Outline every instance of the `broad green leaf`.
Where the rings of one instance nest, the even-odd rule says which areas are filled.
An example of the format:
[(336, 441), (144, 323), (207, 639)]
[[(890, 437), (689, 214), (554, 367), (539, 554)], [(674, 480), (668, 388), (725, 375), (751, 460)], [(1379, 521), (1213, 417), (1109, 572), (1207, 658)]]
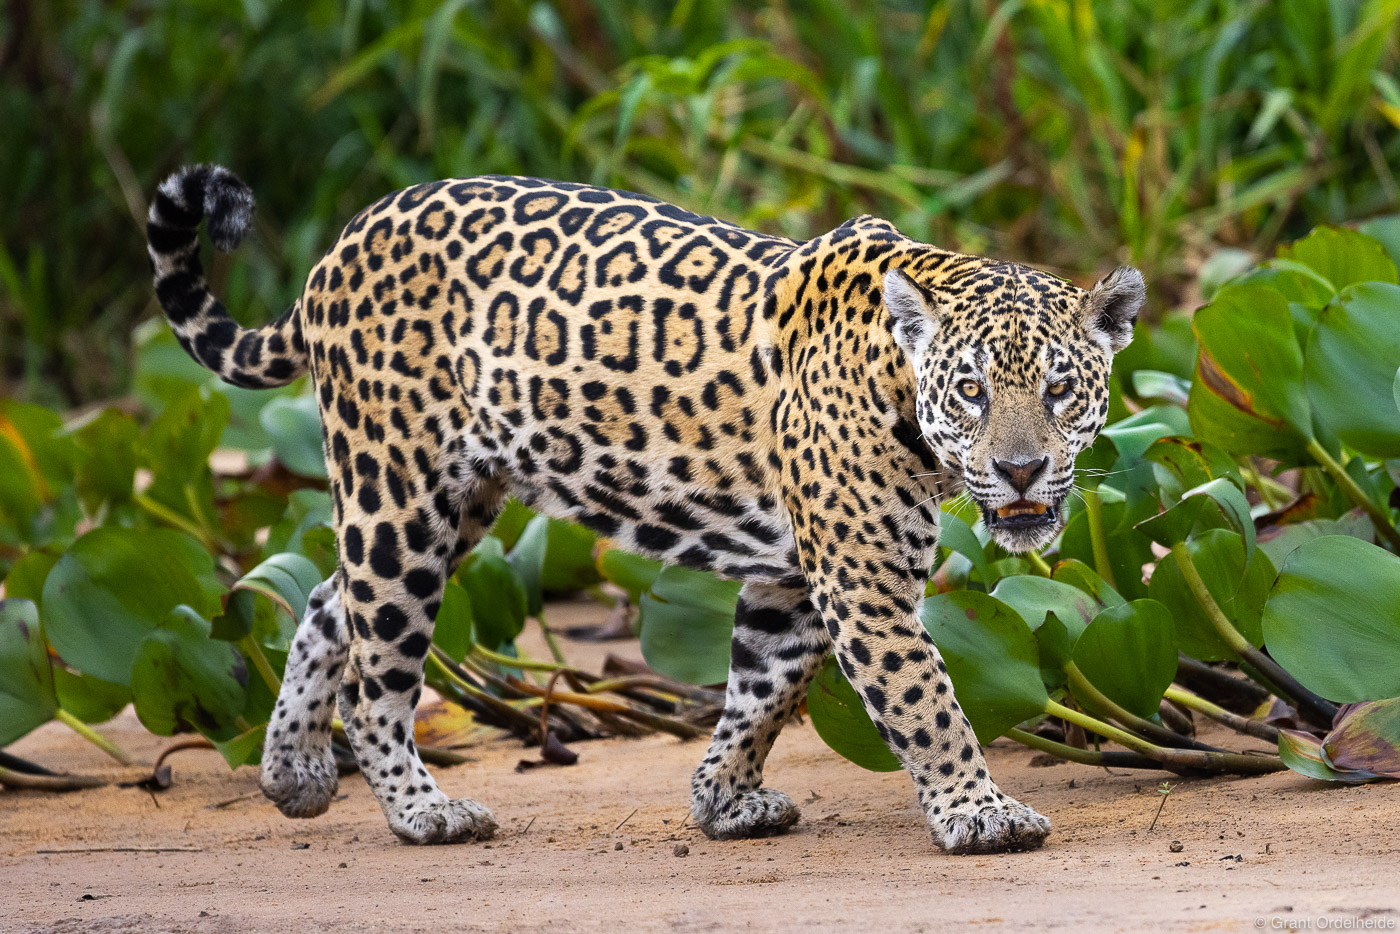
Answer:
[(1019, 575), (1002, 578), (990, 594), (1016, 611), (1032, 630), (1038, 629), (1049, 614), (1054, 614), (1077, 637), (1102, 608), (1091, 595), (1068, 583), (1031, 575)]
[[(1185, 542), (1186, 548), (1207, 589), (1232, 625), (1254, 646), (1261, 645), (1263, 640), (1260, 619), (1266, 597), (1275, 575), (1274, 565), (1262, 550), (1256, 549), (1252, 558), (1246, 561), (1243, 539), (1236, 533), (1223, 529), (1210, 529)], [(1213, 626), (1208, 615), (1187, 586), (1174, 555), (1168, 554), (1159, 561), (1149, 585), (1149, 596), (1166, 607), (1174, 621), (1178, 648), (1190, 656), (1209, 661), (1238, 659)]]
[(268, 558), (255, 567), (234, 584), (234, 589), (248, 590), (266, 597), (271, 600), (289, 615), (293, 621), (299, 621), (304, 615), (311, 591), (323, 581), (323, 575), (317, 566), (306, 557), (293, 553), (281, 553)]
[(991, 586), (991, 574), (985, 552), (985, 547), (969, 524), (957, 516), (945, 512), (939, 516), (940, 522), (939, 544), (967, 557), (976, 569), (980, 579), (987, 586)]
[(987, 744), (1010, 728), (1043, 712), (1049, 698), (1039, 672), (1039, 653), (1032, 631), (1014, 609), (989, 595), (974, 591), (956, 591), (927, 598), (920, 615), (945, 661), (959, 702), (982, 744)]
[(60, 666), (53, 668), (54, 685), (59, 707), (87, 723), (105, 722), (125, 708), (132, 700), (131, 690), (126, 686), (106, 681), (87, 674), (72, 672)]
[(1325, 781), (1345, 781), (1344, 777), (1327, 763), (1321, 745), (1314, 736), (1300, 731), (1290, 730), (1279, 730), (1278, 749), (1281, 760), (1292, 770), (1307, 777)]
[(807, 707), (814, 728), (827, 745), (848, 760), (871, 771), (887, 772), (901, 769), (901, 763), (881, 737), (855, 690), (841, 671), (834, 657), (828, 657), (810, 686), (807, 695)]
[(292, 472), (304, 476), (325, 479), (327, 475), (323, 452), (321, 424), (315, 398), (311, 396), (283, 397), (274, 398), (262, 408), (259, 416), (261, 425), (271, 443), (272, 450), (279, 461)]
[(1392, 215), (1374, 218), (1359, 225), (1360, 232), (1380, 243), (1394, 265), (1400, 266), (1400, 215)]
[(1296, 261), (1305, 265), (1325, 279), (1339, 292), (1351, 284), (1374, 281), (1395, 284), (1397, 280), (1396, 266), (1380, 242), (1362, 233), (1346, 228), (1325, 225), (1317, 227), (1302, 239), (1279, 248), (1278, 255), (1281, 259)]
[(1074, 644), (1072, 659), (1091, 684), (1129, 711), (1143, 717), (1155, 716), (1163, 694), (1175, 676), (1177, 668), (1177, 648), (1172, 617), (1164, 606), (1157, 601), (1148, 599), (1108, 608), (1097, 615)]
[(1247, 557), (1253, 555), (1256, 534), (1249, 504), (1239, 487), (1227, 479), (1219, 478), (1183, 493), (1179, 502), (1157, 515), (1137, 524), (1136, 528), (1158, 543), (1167, 546), (1184, 541), (1202, 529), (1226, 528), (1242, 536)]
[(529, 601), (525, 586), (515, 569), (506, 559), (499, 539), (488, 536), (473, 551), (458, 573), (457, 578), (470, 600), (475, 639), (486, 648), (494, 650), (512, 643), (522, 630), (529, 612)]
[(505, 549), (512, 549), (527, 525), (536, 514), (514, 498), (510, 498), (492, 527), (490, 535), (500, 540)]
[(454, 660), (460, 663), (471, 649), (473, 640), (472, 603), (464, 588), (453, 578), (445, 586), (441, 605), (437, 614), (433, 634), (433, 642)]
[[(1144, 565), (1155, 562), (1151, 540), (1125, 522), (1127, 508), (1124, 502), (1105, 499), (1102, 508), (1109, 564), (1120, 594), (1119, 598), (1146, 596), (1146, 586), (1142, 581)], [(1091, 569), (1094, 559), (1088, 511), (1080, 507), (1072, 513), (1060, 540), (1059, 549), (1060, 564), (1073, 561), (1075, 567), (1081, 567), (1093, 574), (1093, 580), (1102, 584), (1102, 579)], [(1075, 587), (1092, 590), (1098, 583), (1086, 584), (1071, 571), (1066, 582)]]
[(1066, 665), (1072, 658), (1074, 643), (1082, 629), (1078, 630), (1073, 636), (1063, 622), (1053, 612), (1048, 614), (1040, 627), (1034, 632), (1038, 653), (1041, 677), (1046, 686), (1051, 690), (1057, 690), (1065, 685), (1067, 681)]
[(218, 611), (218, 601), (207, 585), (213, 578), (213, 560), (207, 552), (185, 534), (169, 530), (134, 530), (108, 526), (97, 529), (80, 538), (57, 563), (46, 579), (43, 599), (45, 634), (56, 651), (71, 667), (115, 684), (130, 685), (132, 665), (146, 636), (163, 623), (179, 604), (192, 604), (201, 615)]
[(1322, 746), (1327, 761), (1336, 769), (1348, 769), (1400, 779), (1400, 696), (1363, 703), (1347, 711), (1343, 717), (1325, 739)]
[(1376, 281), (1348, 287), (1321, 311), (1306, 348), (1306, 376), (1308, 397), (1319, 421), (1349, 447), (1362, 454), (1382, 458), (1400, 457), (1400, 412), (1394, 403), (1394, 381), (1400, 362), (1400, 286)]
[(265, 738), (267, 723), (261, 723), (224, 741), (214, 740), (213, 744), (232, 769), (243, 765), (256, 765), (260, 763), (262, 750)]
[(1311, 519), (1273, 527), (1267, 537), (1261, 535), (1257, 546), (1268, 555), (1275, 567), (1280, 567), (1292, 551), (1306, 542), (1328, 535), (1346, 535), (1371, 543), (1375, 542), (1375, 528), (1369, 518), (1357, 509), (1338, 519)]
[(617, 549), (608, 549), (598, 560), (598, 566), (601, 576), (615, 585), (627, 591), (633, 605), (639, 604), (642, 594), (651, 588), (664, 565), (660, 562)]
[(1059, 561), (1053, 570), (1053, 579), (1076, 588), (1088, 594), (1098, 605), (1100, 609), (1125, 604), (1124, 598), (1090, 567), (1082, 561), (1074, 559)]
[(1156, 478), (1162, 506), (1168, 506), (1179, 502), (1184, 493), (1218, 478), (1228, 479), (1242, 489), (1244, 485), (1237, 464), (1221, 449), (1208, 442), (1178, 436), (1163, 438), (1155, 442), (1143, 455), (1145, 459), (1157, 465)]
[(74, 431), (74, 437), (80, 453), (75, 479), (76, 487), (90, 513), (95, 513), (103, 502), (120, 503), (129, 500), (133, 493), (135, 472), (141, 461), (141, 430), (135, 419), (118, 409), (110, 408), (102, 411)]
[(651, 589), (642, 596), (639, 612), (641, 647), (646, 662), (662, 675), (690, 684), (715, 684), (727, 681), (734, 618), (740, 587), (739, 582), (725, 581), (707, 573), (668, 565), (658, 575)]
[(1188, 402), (1190, 386), (1190, 381), (1174, 374), (1160, 371), (1143, 369), (1133, 372), (1132, 377), (1133, 392), (1139, 399), (1159, 399), (1184, 408)]
[(188, 607), (180, 606), (147, 634), (139, 646), (130, 674), (133, 699), (138, 717), (146, 728), (157, 735), (168, 736), (191, 727), (205, 733), (225, 732), (245, 708), (248, 673), (243, 658), (232, 646), (210, 637), (209, 624)]
[(1263, 633), (1271, 655), (1307, 688), (1341, 704), (1400, 696), (1400, 557), (1358, 539), (1342, 536), (1324, 536), (1301, 545), (1287, 557), (1270, 594), (1263, 615)]
[(13, 565), (9, 573), (4, 579), (6, 598), (31, 600), (37, 605), (41, 605), (43, 588), (48, 575), (58, 560), (59, 555), (46, 550), (36, 550), (28, 553)]
[(8, 598), (0, 601), (0, 747), (5, 746), (52, 719), (58, 709), (50, 663), (39, 624), (37, 611), (32, 601)]

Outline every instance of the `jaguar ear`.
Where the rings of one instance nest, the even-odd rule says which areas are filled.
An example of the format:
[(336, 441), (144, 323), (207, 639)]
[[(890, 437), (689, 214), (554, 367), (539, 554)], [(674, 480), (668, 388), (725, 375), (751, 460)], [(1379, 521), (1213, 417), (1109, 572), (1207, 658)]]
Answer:
[(890, 268), (884, 278), (883, 302), (891, 317), (895, 341), (916, 361), (926, 352), (938, 330), (938, 321), (928, 294), (904, 272), (897, 268)]
[(1135, 323), (1146, 296), (1145, 282), (1140, 272), (1131, 266), (1120, 266), (1096, 284), (1085, 297), (1082, 308), (1085, 330), (1090, 338), (1104, 345), (1112, 354), (1120, 351), (1131, 342)]

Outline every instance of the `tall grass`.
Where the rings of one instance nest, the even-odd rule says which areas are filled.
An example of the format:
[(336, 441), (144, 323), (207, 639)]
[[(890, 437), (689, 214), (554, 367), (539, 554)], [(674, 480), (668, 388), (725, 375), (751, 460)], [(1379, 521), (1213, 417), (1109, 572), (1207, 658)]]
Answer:
[(215, 272), (235, 314), (258, 320), (293, 299), (302, 275), (352, 212), (386, 190), (434, 177), (502, 172), (569, 178), (632, 188), (785, 235), (808, 237), (855, 213), (881, 213), (918, 238), (1038, 263), (1081, 277), (1124, 259), (1142, 264), (1164, 302), (1176, 301), (1189, 272), (1219, 244), (1261, 250), (1312, 225), (1396, 209), (1400, 149), (1400, 85), (1394, 80), (1400, 0), (1117, 0), (954, 0), (943, 2), (624, 0), (304, 0), (10, 0), (0, 22), (0, 386), (20, 395), (62, 405), (120, 392), (126, 384), (130, 328), (152, 312), (139, 221), (147, 194), (163, 174), (191, 159), (226, 162), (246, 178), (261, 198), (257, 238)]

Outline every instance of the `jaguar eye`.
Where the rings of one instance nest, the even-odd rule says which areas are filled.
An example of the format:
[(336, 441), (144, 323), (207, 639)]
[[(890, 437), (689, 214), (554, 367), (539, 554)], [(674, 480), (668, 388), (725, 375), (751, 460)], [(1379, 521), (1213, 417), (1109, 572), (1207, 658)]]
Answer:
[(978, 401), (982, 399), (984, 394), (981, 384), (974, 380), (962, 380), (958, 386), (958, 391), (967, 401)]
[(1050, 397), (1060, 398), (1066, 395), (1070, 388), (1070, 384), (1068, 380), (1060, 380), (1048, 386), (1046, 392)]

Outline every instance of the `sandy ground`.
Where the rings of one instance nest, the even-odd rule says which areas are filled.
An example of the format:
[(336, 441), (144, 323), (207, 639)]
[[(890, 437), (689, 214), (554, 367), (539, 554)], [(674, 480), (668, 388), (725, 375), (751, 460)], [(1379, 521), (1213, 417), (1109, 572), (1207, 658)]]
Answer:
[[(1030, 929), (1087, 931), (1396, 930), (1400, 925), (1400, 786), (1331, 787), (1288, 773), (1261, 778), (1179, 781), (1152, 831), (1160, 773), (1115, 773), (1069, 764), (1035, 768), (1031, 752), (1003, 740), (987, 751), (1000, 786), (1050, 817), (1056, 828), (1043, 851), (992, 857), (946, 857), (932, 846), (905, 776), (865, 772), (829, 752), (808, 724), (792, 724), (769, 759), (768, 782), (804, 802), (804, 820), (787, 836), (759, 841), (711, 842), (686, 822), (688, 778), (705, 745), (662, 737), (580, 743), (577, 766), (515, 772), (517, 761), (535, 756), (510, 740), (477, 746), (475, 763), (435, 772), (447, 793), (489, 803), (503, 827), (495, 842), (457, 847), (411, 848), (396, 843), (362, 780), (348, 776), (330, 813), (312, 821), (285, 820), (257, 794), (253, 769), (231, 772), (212, 751), (178, 752), (173, 787), (157, 796), (135, 789), (106, 788), (62, 795), (0, 792), (0, 932), (147, 934), (157, 932), (488, 931), (1005, 931)], [(101, 755), (60, 726), (52, 723), (14, 746), (17, 754), (80, 772), (106, 769)], [(164, 742), (145, 736), (128, 712), (105, 729), (135, 752), (152, 757)], [(575, 664), (594, 665), (606, 649), (636, 656), (635, 643), (571, 648)], [(550, 610), (556, 626), (602, 617), (595, 608), (570, 604)], [(171, 852), (42, 852), (124, 846), (182, 848)]]

